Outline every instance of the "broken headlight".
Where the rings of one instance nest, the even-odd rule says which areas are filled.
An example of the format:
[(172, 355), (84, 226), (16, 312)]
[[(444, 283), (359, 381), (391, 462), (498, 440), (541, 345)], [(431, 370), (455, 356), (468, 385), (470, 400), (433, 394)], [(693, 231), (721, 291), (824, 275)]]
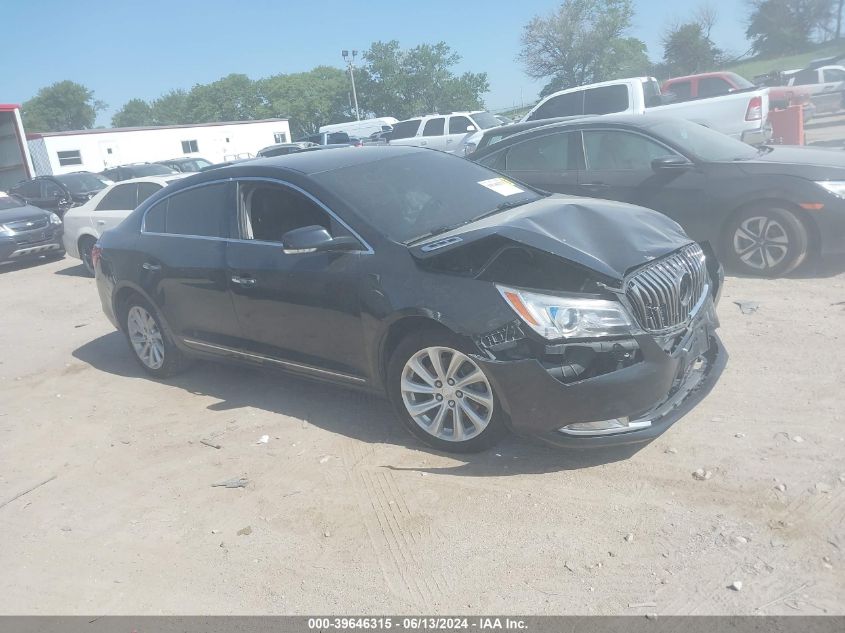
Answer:
[(543, 337), (550, 340), (565, 338), (574, 339), (626, 335), (631, 333), (633, 326), (632, 320), (620, 303), (601, 299), (571, 298), (540, 294), (502, 286), (496, 286), (504, 299), (526, 324)]

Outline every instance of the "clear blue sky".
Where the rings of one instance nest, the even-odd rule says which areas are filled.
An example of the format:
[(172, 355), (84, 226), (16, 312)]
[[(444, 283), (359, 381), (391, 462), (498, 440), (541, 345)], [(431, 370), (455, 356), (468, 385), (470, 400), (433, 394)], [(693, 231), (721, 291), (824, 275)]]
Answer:
[[(137, 2), (86, 0), (5, 0), (3, 8), (3, 36), (0, 40), (0, 102), (21, 103), (35, 94), (39, 88), (67, 78), (84, 84), (110, 106), (97, 122), (108, 126), (112, 114), (131, 98), (153, 99), (166, 91), (212, 81), (235, 71), (254, 78), (307, 70), (318, 65), (343, 66), (340, 49), (366, 49), (372, 41), (398, 39), (403, 48), (444, 40), (463, 57), (458, 71), (488, 72), (491, 90), (485, 97), (488, 108), (501, 108), (533, 100), (542, 84), (528, 79), (516, 59), (522, 27), (535, 15), (548, 13), (559, 3), (548, 0), (524, 0), (503, 3), (496, 0), (427, 0), (421, 3), (398, 0), (284, 2), (279, 0), (144, 0)], [(651, 59), (661, 58), (660, 33), (675, 18), (686, 18), (703, 0), (634, 0), (636, 13), (631, 34), (646, 41)], [(739, 53), (746, 50), (745, 30), (746, 4), (737, 0), (709, 0), (720, 16), (712, 37), (718, 47)]]

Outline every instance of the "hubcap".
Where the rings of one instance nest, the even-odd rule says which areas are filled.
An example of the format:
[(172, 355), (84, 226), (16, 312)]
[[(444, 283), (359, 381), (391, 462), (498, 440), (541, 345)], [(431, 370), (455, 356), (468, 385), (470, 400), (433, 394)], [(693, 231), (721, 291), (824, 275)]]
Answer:
[(494, 402), (492, 390), (486, 377), (478, 365), (462, 352), (446, 347), (430, 347), (419, 351), (408, 360), (402, 372), (401, 393), (404, 404), (409, 414), (420, 427), (429, 434), (439, 439), (455, 442), (468, 441), (483, 432), (492, 418)]
[(786, 257), (789, 251), (789, 237), (783, 226), (776, 220), (761, 216), (756, 216), (743, 221), (737, 229), (733, 239), (735, 253), (746, 264), (752, 268), (759, 270), (765, 270), (773, 268), (780, 264)]
[(135, 305), (130, 308), (127, 318), (127, 329), (130, 341), (137, 356), (145, 366), (151, 369), (159, 369), (164, 363), (164, 344), (162, 335), (153, 317), (143, 307)]

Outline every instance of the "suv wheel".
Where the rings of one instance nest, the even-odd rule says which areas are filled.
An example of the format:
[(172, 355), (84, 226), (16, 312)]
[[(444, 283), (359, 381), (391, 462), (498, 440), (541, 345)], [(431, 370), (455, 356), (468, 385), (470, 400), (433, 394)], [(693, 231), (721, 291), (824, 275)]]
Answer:
[(506, 430), (503, 420), (503, 412), (490, 382), (481, 367), (468, 355), (463, 342), (456, 336), (434, 331), (426, 331), (411, 336), (402, 341), (394, 352), (388, 368), (388, 385), (390, 398), (402, 422), (408, 430), (427, 444), (438, 449), (455, 452), (476, 452), (488, 448), (497, 442)]
[(724, 249), (728, 260), (737, 271), (748, 275), (774, 277), (785, 275), (797, 268), (806, 258), (809, 246), (808, 232), (799, 218), (792, 212), (787, 209), (775, 206), (760, 206), (742, 212), (736, 215), (727, 226)]
[(152, 376), (159, 378), (167, 377), (181, 370), (184, 364), (184, 355), (175, 346), (168, 336), (153, 308), (144, 300), (137, 295), (128, 300), (125, 312), (125, 332), (129, 346), (134, 356), (144, 370)]

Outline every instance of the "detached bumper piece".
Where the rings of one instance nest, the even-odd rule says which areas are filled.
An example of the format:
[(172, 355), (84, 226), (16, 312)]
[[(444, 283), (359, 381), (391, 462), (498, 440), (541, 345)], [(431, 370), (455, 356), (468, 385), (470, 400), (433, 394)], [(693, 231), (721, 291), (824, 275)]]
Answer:
[(718, 323), (711, 298), (706, 303), (686, 329), (672, 337), (671, 345), (665, 339), (644, 333), (634, 337), (638, 350), (632, 364), (610, 372), (568, 383), (537, 359), (529, 359), (503, 362), (476, 357), (493, 381), (500, 400), (509, 415), (514, 432), (539, 436), (551, 443), (563, 446), (609, 446), (649, 441), (663, 432), (705, 397), (717, 380), (727, 362), (727, 355), (715, 331)]

